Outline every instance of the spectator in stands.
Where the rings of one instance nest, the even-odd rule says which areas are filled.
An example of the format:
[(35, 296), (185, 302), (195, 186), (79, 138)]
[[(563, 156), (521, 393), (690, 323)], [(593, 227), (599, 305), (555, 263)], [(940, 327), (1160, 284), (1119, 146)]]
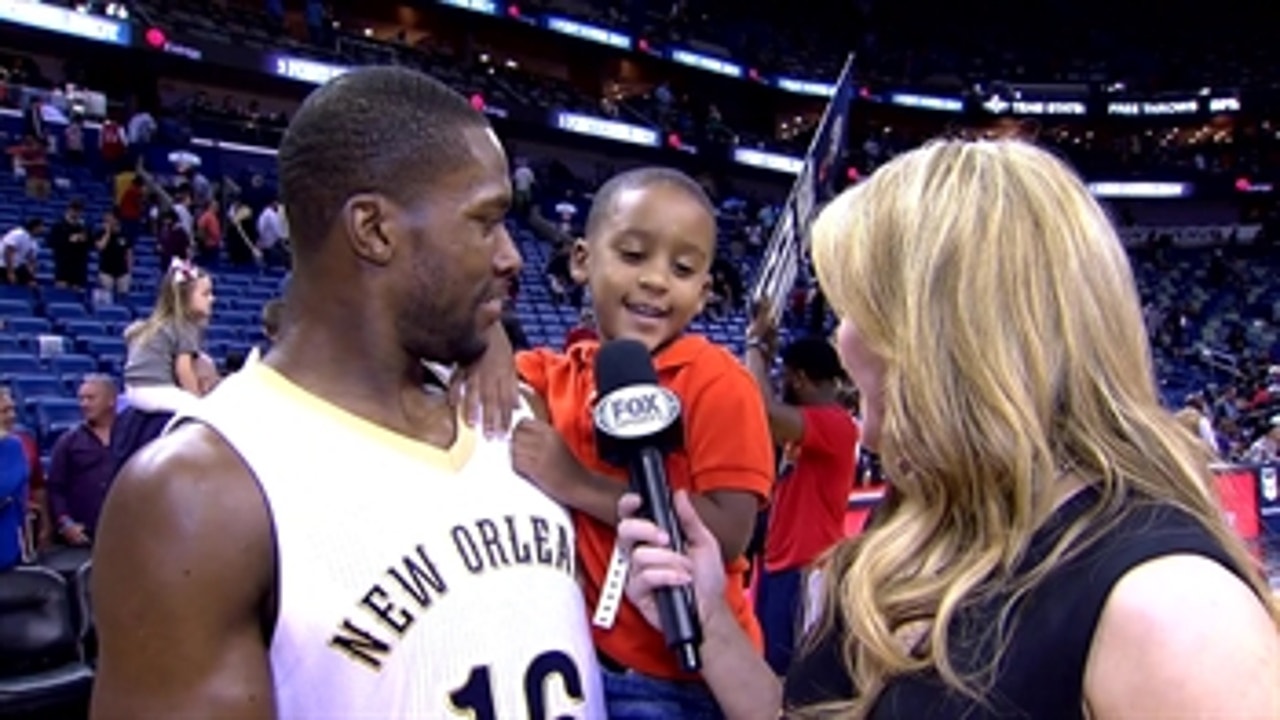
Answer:
[(575, 235), (575, 220), (579, 212), (576, 195), (572, 190), (567, 190), (563, 199), (556, 204), (554, 210), (558, 219), (557, 230), (566, 235), (571, 236)]
[(77, 391), (83, 422), (60, 436), (52, 449), (47, 487), (48, 501), (60, 541), (70, 546), (88, 546), (91, 542), (101, 509), (114, 477), (115, 463), (112, 455), (110, 438), (116, 415), (117, 390), (114, 380), (108, 376), (95, 374), (85, 377)]
[(211, 268), (216, 267), (221, 253), (223, 241), (223, 234), (220, 210), (220, 203), (215, 199), (210, 199), (207, 203), (197, 222), (196, 237), (197, 254), (196, 260), (202, 267)]
[(1194, 417), (1194, 433), (1213, 453), (1216, 458), (1220, 455), (1220, 451), (1217, 433), (1212, 420), (1208, 413), (1208, 403), (1202, 394), (1194, 393), (1186, 398), (1183, 412), (1181, 416), (1185, 424), (1189, 424)]
[(52, 541), (52, 524), (47, 504), (46, 479), (38, 442), (33, 434), (17, 425), (16, 405), (7, 388), (0, 387), (0, 435), (11, 435), (21, 442), (28, 467), (29, 489), (28, 515), (35, 518), (35, 527), (32, 536), (35, 540), (37, 548), (47, 548)]
[(34, 139), (42, 146), (47, 148), (49, 144), (49, 134), (44, 110), (45, 106), (44, 100), (38, 96), (33, 96), (23, 114), (23, 131), (25, 135)]
[(157, 229), (157, 244), (162, 267), (172, 267), (175, 262), (189, 262), (192, 252), (192, 239), (182, 226), (179, 216), (173, 209), (161, 211), (159, 217), (159, 225)]
[(38, 139), (32, 136), (27, 136), (23, 143), (10, 151), (15, 156), (15, 173), (20, 177), (24, 178), (27, 197), (34, 200), (42, 201), (48, 199), (51, 192), (50, 172), (47, 149)]
[(556, 247), (548, 261), (544, 273), (552, 298), (555, 302), (577, 308), (581, 306), (583, 290), (581, 286), (573, 279), (571, 271), (571, 245), (566, 243)]
[(289, 232), (284, 209), (278, 199), (274, 199), (260, 212), (257, 223), (257, 247), (268, 266), (279, 267), (288, 266), (288, 248)]
[(148, 413), (174, 413), (201, 394), (200, 384), (194, 366), (195, 360), (202, 350), (203, 331), (210, 321), (214, 300), (212, 278), (203, 270), (184, 262), (175, 260), (161, 281), (155, 306), (149, 318), (134, 323), (124, 331), (128, 349), (124, 372), (127, 399), (132, 408)]
[(536, 181), (536, 177), (527, 160), (522, 158), (517, 160), (512, 176), (513, 192), (513, 212), (516, 217), (523, 219), (533, 202), (533, 191)]
[(111, 118), (107, 118), (102, 121), (99, 133), (99, 153), (109, 177), (122, 172), (130, 166), (128, 147), (128, 142), (124, 128)]
[(80, 166), (86, 163), (84, 119), (82, 114), (75, 114), (70, 119), (64, 131), (64, 156), (69, 164)]
[(845, 375), (833, 345), (823, 338), (800, 338), (782, 349), (782, 395), (774, 392), (771, 371), (779, 337), (768, 304), (763, 302), (747, 332), (744, 365), (751, 371), (765, 405), (774, 444), (783, 447), (783, 461), (769, 506), (764, 546), (764, 563), (755, 592), (755, 607), (763, 632), (766, 661), (778, 676), (786, 675), (795, 645), (804, 577), (821, 555), (843, 539), (848, 500), (855, 479), (858, 430), (855, 421), (838, 400), (837, 391)]
[(47, 239), (47, 243), (53, 253), (54, 265), (54, 283), (58, 287), (82, 290), (88, 286), (89, 261), (93, 245), (83, 215), (84, 205), (82, 199), (74, 199), (69, 202), (62, 218), (55, 222), (50, 228)]
[[(862, 391), (864, 441), (889, 467), (894, 506), (863, 535), (838, 547), (822, 566), (821, 603), (783, 686), (719, 603), (702, 602), (704, 674), (729, 717), (790, 717), (807, 711), (827, 717), (1149, 717), (1275, 717), (1280, 698), (1280, 614), (1273, 592), (1214, 498), (1206, 455), (1160, 405), (1133, 277), (1115, 230), (1082, 181), (1050, 153), (1022, 142), (934, 142), (899, 156), (825, 208), (812, 228), (813, 255), (823, 287), (841, 319), (837, 341), (844, 366)], [(628, 519), (619, 526), (620, 543), (633, 550), (628, 596), (657, 624), (652, 587), (693, 583), (700, 598), (716, 598), (725, 582), (712, 534), (682, 493), (674, 501), (688, 540), (688, 554), (672, 553), (652, 522)], [(639, 505), (632, 496), (619, 507), (623, 516)]]
[(111, 437), (111, 449), (117, 471), (142, 447), (158, 436), (175, 413), (201, 395), (208, 383), (203, 381), (200, 370), (202, 335), (211, 315), (214, 301), (211, 278), (201, 270), (181, 261), (175, 261), (161, 281), (156, 304), (148, 320), (136, 322), (124, 331), (128, 349), (124, 374), (128, 406), (117, 417)]
[(285, 305), (283, 298), (274, 298), (263, 305), (260, 318), (262, 334), (269, 344), (274, 344), (278, 339), (284, 319)]
[(1249, 448), (1244, 458), (1245, 462), (1254, 463), (1271, 463), (1280, 462), (1280, 413), (1270, 418), (1266, 432), (1259, 437)]
[(284, 318), (285, 307), (284, 300), (280, 298), (274, 298), (263, 305), (260, 318), (262, 336), (267, 342), (266, 350), (256, 344), (252, 347), (242, 364), (250, 364), (259, 360), (270, 348), (277, 341)]
[(30, 471), (22, 440), (11, 432), (16, 416), (16, 408), (11, 394), (7, 388), (0, 388), (0, 571), (6, 570), (20, 563), (30, 555), (29, 528), (27, 523)]
[(22, 226), (12, 229), (0, 239), (0, 249), (3, 253), (5, 274), (4, 279), (6, 284), (14, 286), (34, 286), (36, 282), (36, 274), (39, 246), (37, 238), (43, 234), (45, 227), (42, 219), (33, 217), (28, 219)]
[(143, 178), (135, 174), (127, 182), (118, 199), (118, 213), (121, 230), (127, 239), (133, 242), (142, 234), (143, 224), (145, 219), (146, 205), (145, 182)]
[(141, 153), (151, 142), (158, 128), (157, 124), (151, 113), (144, 109), (138, 109), (129, 119), (127, 128), (129, 146), (137, 153)]
[[(162, 205), (167, 204), (177, 216), (177, 221), (188, 238), (195, 239), (195, 211), (193, 205), (193, 197), (191, 187), (184, 182), (175, 187), (171, 195), (166, 197), (162, 187), (156, 186), (162, 200)], [(149, 177), (144, 173), (143, 178)]]
[(130, 293), (133, 262), (133, 240), (121, 230), (121, 224), (114, 211), (109, 211), (105, 214), (95, 242), (98, 253), (98, 266), (99, 288), (112, 295)]

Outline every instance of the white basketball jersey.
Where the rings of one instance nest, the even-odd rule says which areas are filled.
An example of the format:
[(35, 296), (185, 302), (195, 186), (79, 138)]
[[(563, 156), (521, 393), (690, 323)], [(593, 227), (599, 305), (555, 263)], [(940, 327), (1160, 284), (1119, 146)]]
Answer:
[(259, 481), (272, 517), (276, 544), (279, 613), (269, 650), (279, 716), (284, 720), (458, 718), (552, 720), (605, 718), (600, 675), (575, 574), (575, 535), (568, 512), (512, 471), (507, 439), (489, 441), (460, 424), (455, 446), (444, 451), (376, 426), (305, 391), (260, 362), (228, 378), (186, 415), (213, 428), (236, 450)]

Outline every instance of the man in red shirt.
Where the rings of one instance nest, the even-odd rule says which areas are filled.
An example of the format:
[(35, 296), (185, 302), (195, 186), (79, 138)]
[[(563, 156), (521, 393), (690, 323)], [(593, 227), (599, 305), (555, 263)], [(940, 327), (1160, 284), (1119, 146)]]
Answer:
[(844, 374), (833, 346), (819, 338), (805, 338), (792, 342), (782, 352), (782, 396), (776, 394), (768, 371), (772, 364), (775, 333), (767, 321), (768, 313), (762, 311), (748, 332), (745, 362), (763, 396), (774, 442), (784, 447), (784, 459), (773, 492), (764, 544), (764, 560), (755, 591), (756, 612), (763, 630), (766, 660), (777, 674), (785, 676), (797, 638), (804, 573), (817, 558), (843, 538), (845, 516), (854, 480), (859, 433), (855, 421), (839, 401), (838, 388)]

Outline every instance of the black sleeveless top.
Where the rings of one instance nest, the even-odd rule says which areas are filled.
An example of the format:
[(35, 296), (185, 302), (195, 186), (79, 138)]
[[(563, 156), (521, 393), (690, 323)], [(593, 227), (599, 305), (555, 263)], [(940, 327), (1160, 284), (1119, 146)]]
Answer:
[[(1005, 654), (995, 670), (993, 688), (983, 705), (949, 689), (935, 672), (911, 674), (891, 680), (869, 715), (874, 720), (1021, 718), (1038, 720), (1083, 718), (1083, 684), (1087, 655), (1106, 600), (1115, 583), (1132, 568), (1151, 559), (1172, 554), (1195, 554), (1214, 559), (1238, 576), (1244, 576), (1217, 541), (1195, 519), (1167, 505), (1139, 502), (1107, 532), (1097, 537), (1070, 561), (1055, 569), (1014, 608)], [(846, 630), (840, 620), (830, 633), (807, 644), (793, 661), (784, 686), (784, 705), (788, 710), (818, 703), (847, 700), (853, 696), (852, 680), (842, 658), (840, 641)], [(957, 611), (949, 632), (951, 659), (962, 675), (985, 669), (994, 655), (997, 640), (993, 628), (1008, 594), (996, 593)], [(1086, 488), (1061, 505), (1033, 537), (1022, 567), (1028, 569), (1044, 558), (1071, 523), (1099, 500), (1096, 489)]]

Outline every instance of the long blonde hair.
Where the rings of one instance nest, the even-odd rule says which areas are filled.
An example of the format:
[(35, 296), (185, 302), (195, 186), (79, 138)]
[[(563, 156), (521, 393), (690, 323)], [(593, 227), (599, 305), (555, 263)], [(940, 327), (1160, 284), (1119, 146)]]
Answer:
[[(894, 484), (896, 508), (872, 529), (829, 555), (823, 622), (827, 631), (839, 620), (848, 629), (843, 656), (852, 672), (857, 697), (837, 709), (842, 716), (866, 716), (891, 677), (934, 669), (949, 686), (981, 702), (999, 657), (977, 676), (961, 674), (950, 659), (947, 632), (961, 604), (995, 585), (1012, 592), (997, 626), (1003, 650), (1012, 606), (1069, 555), (1124, 515), (1135, 496), (1170, 504), (1193, 516), (1224, 546), (1266, 603), (1271, 594), (1210, 494), (1208, 456), (1159, 404), (1137, 293), (1126, 255), (1108, 218), (1073, 172), (1049, 153), (1021, 141), (935, 142), (900, 156), (824, 209), (813, 229), (812, 257), (825, 295), (839, 316), (854, 323), (870, 350), (886, 361), (879, 452)], [(1055, 483), (1065, 471), (1096, 484), (1101, 501), (1068, 528), (1051, 554), (1023, 575), (1016, 572), (1035, 530), (1053, 508)]]
[(126, 343), (132, 346), (147, 339), (162, 326), (177, 322), (197, 324), (204, 319), (194, 317), (191, 308), (193, 297), (198, 288), (199, 281), (210, 276), (204, 270), (183, 261), (175, 260), (159, 283), (157, 299), (152, 311), (146, 319), (133, 322), (123, 332)]

